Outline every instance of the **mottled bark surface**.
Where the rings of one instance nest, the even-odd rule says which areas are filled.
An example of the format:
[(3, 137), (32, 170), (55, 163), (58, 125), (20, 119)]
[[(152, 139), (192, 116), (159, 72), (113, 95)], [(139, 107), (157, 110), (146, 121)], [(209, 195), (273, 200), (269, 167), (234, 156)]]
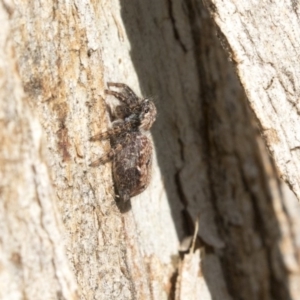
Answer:
[(261, 131), (273, 156), (281, 176), (291, 187), (299, 199), (300, 195), (300, 119), (299, 100), (300, 82), (299, 78), (300, 72), (299, 54), (300, 32), (299, 1), (242, 1), (236, 0), (230, 1), (208, 0), (206, 2), (220, 30), (225, 47), (230, 50), (230, 54), (254, 112), (259, 121)]
[(61, 231), (62, 227), (60, 217), (55, 206), (54, 192), (49, 175), (41, 125), (25, 99), (19, 74), (12, 37), (14, 33), (11, 24), (13, 8), (7, 4), (0, 3), (0, 12), (1, 27), (0, 34), (0, 186), (0, 299), (78, 299), (76, 295), (76, 284), (63, 247)]
[[(221, 47), (213, 20), (201, 1), (183, 1), (123, 0), (94, 2), (75, 1), (70, 3), (45, 1), (28, 3), (17, 1), (10, 18), (14, 33), (14, 48), (27, 102), (31, 110), (36, 113), (45, 133), (48, 157), (57, 203), (64, 226), (65, 248), (78, 284), (81, 299), (185, 299), (194, 295), (194, 299), (299, 299), (299, 247), (298, 204), (293, 196), (280, 182), (247, 106), (246, 96), (228, 56), (234, 54)], [(124, 211), (116, 204), (110, 163), (92, 169), (88, 164), (111, 149), (108, 141), (90, 142), (89, 138), (99, 132), (104, 131), (110, 126), (105, 102), (114, 101), (103, 93), (108, 81), (127, 83), (137, 94), (153, 97), (158, 110), (158, 118), (151, 133), (155, 150), (152, 182), (145, 192), (131, 200), (131, 205)], [(189, 252), (178, 253), (182, 239), (194, 235), (196, 220), (199, 225), (197, 241)]]

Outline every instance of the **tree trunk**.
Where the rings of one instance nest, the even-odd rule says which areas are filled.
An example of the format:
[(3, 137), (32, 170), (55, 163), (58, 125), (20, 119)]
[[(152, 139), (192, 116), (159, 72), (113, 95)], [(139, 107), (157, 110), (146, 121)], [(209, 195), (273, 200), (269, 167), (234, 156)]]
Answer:
[[(37, 205), (42, 212), (37, 218), (32, 213), (26, 222), (37, 227), (34, 233), (42, 229), (55, 236), (49, 255), (59, 253), (63, 265), (53, 264), (51, 271), (62, 276), (56, 279), (39, 258), (43, 252), (35, 253), (41, 246), (32, 245), (32, 251), (21, 257), (20, 272), (26, 272), (26, 265), (39, 266), (34, 275), (47, 283), (43, 299), (54, 299), (53, 292), (61, 290), (56, 297), (69, 299), (76, 298), (76, 291), (61, 249), (63, 245), (78, 285), (78, 295), (83, 299), (299, 299), (299, 227), (296, 221), (300, 211), (295, 198), (278, 178), (274, 165), (267, 153), (247, 105), (246, 96), (233, 68), (220, 44), (213, 21), (201, 1), (116, 0), (96, 2), (16, 2), (14, 7), (6, 2), (2, 2), (2, 9), (9, 19), (7, 39), (14, 47), (18, 68), (14, 67), (8, 48), (2, 47), (1, 64), (8, 64), (11, 72), (2, 72), (2, 77), (13, 81), (19, 71), (25, 97), (16, 98), (19, 116), (7, 115), (1, 123), (3, 137), (9, 140), (1, 153), (0, 177), (9, 191), (19, 191), (17, 196), (10, 192), (0, 194), (3, 207), (3, 218), (12, 233), (23, 223), (21, 218), (4, 218), (16, 214), (16, 208), (25, 204), (18, 200), (13, 208), (4, 203), (28, 194), (28, 205)], [(131, 199), (130, 205), (125, 211), (116, 203), (110, 162), (91, 169), (90, 163), (109, 151), (109, 141), (89, 142), (90, 137), (108, 129), (110, 125), (106, 102), (114, 101), (103, 93), (109, 81), (127, 83), (137, 94), (153, 98), (158, 110), (158, 118), (152, 131), (154, 154), (153, 174), (151, 184), (145, 192)], [(7, 267), (6, 275), (15, 280), (13, 288), (21, 294), (25, 292), (25, 286), (13, 269)], [(9, 107), (7, 86), (1, 84), (1, 114), (5, 115)], [(16, 238), (20, 245), (25, 239), (29, 243), (36, 243), (25, 226)], [(19, 117), (20, 121), (17, 138), (5, 119)], [(9, 253), (18, 253), (18, 244), (2, 249), (7, 261), (11, 260)], [(64, 224), (63, 228), (54, 222), (55, 204)], [(35, 120), (36, 114), (45, 134), (45, 140), (41, 139)], [(53, 230), (46, 229), (41, 219), (42, 214), (53, 225)], [(248, 84), (257, 77), (247, 79), (247, 95), (254, 93)], [(46, 161), (51, 172), (52, 186), (45, 170)], [(20, 83), (17, 78), (11, 89), (19, 91)], [(40, 148), (46, 147), (47, 160), (42, 158)], [(220, 26), (218, 12), (215, 5), (214, 15)], [(20, 157), (27, 161), (28, 175)], [(23, 172), (15, 174), (12, 168), (19, 167)], [(56, 196), (56, 204), (52, 203), (52, 188)], [(1, 236), (6, 233), (1, 226)], [(251, 52), (257, 46), (253, 42)], [(9, 174), (5, 182), (3, 174)], [(235, 55), (231, 47), (229, 54)], [(47, 276), (42, 272), (47, 269)]]
[(42, 129), (32, 109), (29, 109), (28, 104), (24, 96), (18, 71), (12, 39), (14, 32), (11, 25), (12, 17), (12, 7), (7, 3), (1, 3), (0, 8), (1, 29), (0, 40), (0, 140), (0, 249), (0, 299), (76, 299), (76, 286), (74, 278), (69, 266), (61, 238), (61, 225), (60, 217), (55, 206), (55, 198), (49, 175), (45, 153), (45, 142), (42, 137)]
[(300, 111), (299, 100), (300, 83), (299, 79), (300, 72), (298, 67), (299, 63), (298, 45), (300, 39), (299, 28), (299, 13), (300, 5), (296, 0), (286, 3), (278, 0), (274, 1), (241, 1), (235, 0), (226, 2), (218, 0), (208, 0), (207, 4), (220, 30), (223, 42), (231, 49), (230, 54), (236, 65), (237, 72), (245, 90), (251, 106), (259, 122), (261, 132), (265, 139), (268, 147), (272, 154), (281, 176), (289, 185), (300, 200), (300, 151)]

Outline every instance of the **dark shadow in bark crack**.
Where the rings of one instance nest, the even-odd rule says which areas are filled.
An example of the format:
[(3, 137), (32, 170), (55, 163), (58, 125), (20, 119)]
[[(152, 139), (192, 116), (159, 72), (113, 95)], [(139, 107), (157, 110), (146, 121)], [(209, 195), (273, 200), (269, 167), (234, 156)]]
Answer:
[[(217, 233), (226, 246), (217, 250), (213, 243), (208, 247), (210, 254), (214, 255), (216, 266), (220, 263), (228, 293), (234, 299), (291, 299), (288, 287), (287, 273), (283, 265), (283, 258), (278, 246), (280, 235), (279, 225), (272, 206), (272, 200), (266, 175), (257, 143), (257, 131), (253, 126), (253, 122), (246, 103), (246, 97), (224, 49), (226, 43), (223, 37), (223, 49), (216, 35), (216, 29), (206, 10), (199, 1), (122, 0), (121, 5), (121, 12), (126, 31), (131, 47), (131, 55), (144, 96), (154, 96), (158, 111), (158, 118), (152, 132), (157, 156), (178, 236), (180, 240), (187, 235), (193, 234), (193, 228), (184, 216), (188, 213), (193, 220), (200, 212), (200, 221), (205, 212), (210, 210), (214, 212), (207, 217), (208, 222), (214, 223), (217, 229)], [(212, 272), (212, 265), (203, 258), (204, 275), (214, 300), (220, 298), (221, 292), (216, 289), (218, 280)], [(205, 237), (205, 223), (200, 228), (200, 237)], [(257, 273), (253, 272), (253, 267), (257, 265)], [(276, 254), (276, 266), (273, 262)]]

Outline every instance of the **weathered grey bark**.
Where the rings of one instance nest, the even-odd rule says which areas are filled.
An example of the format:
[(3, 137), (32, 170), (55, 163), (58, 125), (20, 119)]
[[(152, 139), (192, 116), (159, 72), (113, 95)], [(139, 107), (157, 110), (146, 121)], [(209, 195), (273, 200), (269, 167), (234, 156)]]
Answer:
[(298, 1), (246, 1), (232, 0), (228, 1), (208, 0), (207, 4), (223, 36), (223, 40), (230, 50), (231, 59), (235, 62), (237, 71), (247, 95), (252, 108), (260, 124), (261, 131), (273, 156), (282, 178), (288, 183), (300, 200), (300, 111), (299, 106), (300, 82), (299, 78), (300, 68), (298, 48), (300, 44), (300, 19), (299, 15), (300, 5)]
[(55, 206), (55, 200), (47, 166), (42, 130), (38, 120), (25, 99), (19, 75), (12, 38), (14, 32), (11, 25), (13, 9), (10, 3), (0, 2), (0, 9), (1, 31), (0, 39), (0, 191), (0, 299), (78, 299), (76, 295), (76, 284), (65, 254), (60, 231), (61, 227), (60, 217)]
[[(14, 29), (14, 44), (26, 99), (32, 111), (36, 112), (47, 137), (48, 157), (59, 209), (64, 225), (65, 247), (79, 286), (80, 298), (86, 299), (185, 299), (185, 295), (217, 299), (299, 299), (296, 286), (299, 279), (299, 231), (296, 220), (295, 208), (289, 208), (295, 201), (281, 186), (269, 157), (266, 153), (247, 108), (245, 94), (217, 37), (213, 21), (200, 1), (171, 1), (135, 0), (84, 2), (78, 0), (70, 3), (45, 1), (26, 3), (17, 0), (11, 15), (11, 25)], [(138, 93), (154, 97), (159, 115), (153, 130), (155, 153), (152, 182), (149, 188), (131, 201), (131, 206), (124, 210), (116, 205), (110, 163), (93, 169), (88, 164), (107, 151), (110, 144), (106, 141), (91, 143), (88, 138), (96, 133), (106, 130), (109, 125), (105, 101), (104, 89), (107, 81), (123, 82), (129, 85)], [(180, 242), (187, 236), (192, 236), (199, 222), (198, 238), (190, 253), (180, 257), (178, 250)]]

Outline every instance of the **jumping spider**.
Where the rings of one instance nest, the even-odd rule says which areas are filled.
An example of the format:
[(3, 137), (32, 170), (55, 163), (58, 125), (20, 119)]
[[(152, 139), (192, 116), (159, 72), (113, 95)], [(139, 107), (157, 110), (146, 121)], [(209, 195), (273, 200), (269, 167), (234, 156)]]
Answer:
[(120, 93), (109, 89), (104, 91), (107, 95), (112, 95), (120, 101), (119, 105), (115, 107), (115, 110), (111, 112), (112, 126), (108, 131), (93, 136), (90, 140), (93, 141), (106, 139), (110, 139), (111, 145), (111, 150), (105, 155), (90, 165), (94, 167), (112, 160), (113, 177), (117, 194), (124, 201), (130, 200), (130, 198), (139, 194), (146, 189), (149, 184), (151, 178), (152, 156), (152, 144), (147, 135), (156, 118), (156, 108), (154, 104), (151, 100), (137, 97), (135, 93), (126, 85), (122, 83), (107, 82), (108, 88), (114, 87), (120, 89)]

